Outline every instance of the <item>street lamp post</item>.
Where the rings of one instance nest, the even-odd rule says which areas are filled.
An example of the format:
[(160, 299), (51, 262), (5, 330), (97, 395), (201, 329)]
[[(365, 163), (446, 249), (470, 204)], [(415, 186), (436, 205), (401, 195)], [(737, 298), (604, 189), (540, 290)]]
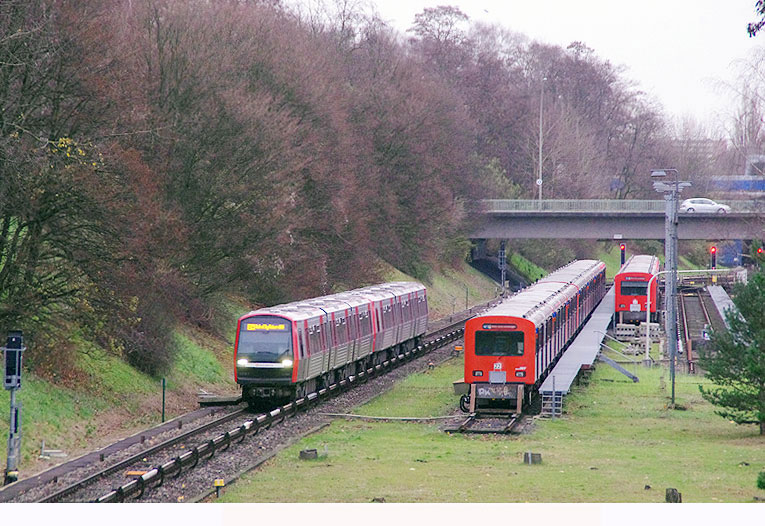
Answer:
[[(674, 407), (675, 399), (675, 357), (678, 343), (676, 305), (677, 253), (678, 197), (683, 188), (690, 186), (690, 182), (679, 182), (678, 177), (678, 171), (674, 169), (660, 169), (651, 171), (651, 178), (658, 179), (653, 185), (655, 190), (664, 194), (665, 204), (665, 270), (670, 274), (665, 287), (665, 306), (668, 353), (670, 361), (670, 374), (672, 385), (672, 396), (671, 403)], [(672, 172), (674, 176), (674, 182), (666, 183), (661, 180), (667, 176), (668, 172)]]
[(547, 77), (543, 77), (540, 89), (540, 99), (539, 122), (539, 136), (538, 143), (539, 147), (538, 158), (538, 177), (536, 181), (538, 188), (538, 201), (539, 207), (541, 210), (542, 202), (542, 184), (543, 180), (542, 175), (542, 166), (543, 162), (542, 158), (543, 140), (543, 109), (544, 87), (544, 83), (547, 79)]

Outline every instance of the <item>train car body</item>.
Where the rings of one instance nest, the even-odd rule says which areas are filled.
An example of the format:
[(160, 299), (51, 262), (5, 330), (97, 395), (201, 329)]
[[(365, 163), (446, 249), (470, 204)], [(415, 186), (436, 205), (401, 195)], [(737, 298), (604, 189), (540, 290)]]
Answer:
[(427, 294), (424, 286), (414, 282), (393, 282), (257, 310), (244, 315), (238, 321), (234, 357), (234, 378), (242, 389), (244, 399), (252, 405), (294, 399), (348, 377), (368, 367), (382, 362), (399, 353), (416, 347), (427, 328)]
[[(647, 289), (649, 281), (659, 272), (660, 266), (659, 260), (656, 256), (644, 255), (635, 255), (629, 258), (614, 277), (615, 295), (615, 311), (618, 323), (639, 323), (646, 320)], [(651, 285), (651, 303), (650, 308), (651, 322), (656, 320), (658, 309), (658, 280), (654, 279)]]
[(605, 264), (595, 260), (579, 260), (568, 264), (508, 298), (483, 314), (466, 321), (464, 338), (465, 358), (464, 379), (455, 383), (455, 391), (463, 396), (460, 403), (463, 410), (473, 412), (482, 408), (491, 407), (520, 412), (523, 399), (527, 401), (539, 386), (605, 294)]

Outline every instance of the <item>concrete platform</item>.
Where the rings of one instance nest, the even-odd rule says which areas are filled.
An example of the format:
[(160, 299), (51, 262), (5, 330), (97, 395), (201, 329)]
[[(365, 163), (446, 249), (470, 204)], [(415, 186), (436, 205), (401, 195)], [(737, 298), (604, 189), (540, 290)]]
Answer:
[(725, 290), (720, 286), (708, 286), (707, 289), (716, 307), (727, 328), (728, 325), (725, 312), (731, 309), (735, 311), (736, 307)]
[(560, 395), (568, 393), (573, 382), (583, 365), (591, 366), (596, 358), (608, 327), (615, 311), (615, 290), (612, 286), (606, 294), (576, 338), (565, 352), (541, 386), (539, 391), (543, 395)]
[(198, 402), (200, 407), (221, 406), (237, 405), (242, 402), (242, 396), (241, 395), (237, 396), (198, 396)]

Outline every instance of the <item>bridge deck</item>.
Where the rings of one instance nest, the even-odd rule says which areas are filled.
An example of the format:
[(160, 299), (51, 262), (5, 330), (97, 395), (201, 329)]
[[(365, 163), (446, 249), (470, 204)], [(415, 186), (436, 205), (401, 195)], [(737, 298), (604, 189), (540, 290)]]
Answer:
[(541, 394), (565, 394), (569, 392), (570, 387), (583, 364), (592, 365), (600, 349), (600, 345), (604, 338), (606, 330), (612, 319), (615, 309), (615, 288), (611, 287), (588, 321), (582, 329), (580, 333), (561, 357), (540, 388)]

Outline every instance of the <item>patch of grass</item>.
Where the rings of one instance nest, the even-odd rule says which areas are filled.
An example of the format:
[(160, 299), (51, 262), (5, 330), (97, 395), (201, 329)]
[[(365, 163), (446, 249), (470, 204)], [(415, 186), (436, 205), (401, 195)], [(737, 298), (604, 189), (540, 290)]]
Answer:
[(202, 348), (199, 344), (177, 329), (173, 335), (173, 342), (175, 350), (173, 369), (168, 378), (168, 387), (173, 388), (177, 385), (200, 383), (215, 383), (230, 382), (229, 378), (224, 369), (213, 353)]
[(533, 282), (547, 275), (548, 272), (533, 263), (518, 253), (512, 253), (509, 258), (509, 263), (524, 277), (530, 282)]
[[(533, 433), (519, 436), (448, 435), (440, 431), (437, 423), (335, 421), (326, 431), (307, 437), (279, 454), (261, 469), (247, 475), (224, 492), (222, 502), (367, 502), (381, 497), (390, 502), (664, 502), (664, 488), (673, 487), (681, 491), (684, 502), (750, 502), (757, 493), (755, 482), (765, 463), (765, 446), (755, 427), (737, 426), (720, 418), (697, 392), (701, 377), (677, 375), (676, 400), (685, 410), (668, 410), (669, 390), (667, 370), (635, 368), (641, 382), (634, 383), (601, 363), (588, 387), (579, 388), (566, 398), (567, 415), (556, 420), (537, 419)], [(438, 416), (452, 411), (458, 400), (452, 392), (451, 381), (462, 376), (462, 362), (454, 359), (436, 370), (409, 378), (355, 412), (383, 416)], [(542, 465), (523, 465), (521, 455), (526, 451), (542, 453)], [(297, 460), (299, 450), (316, 447), (321, 458), (310, 462)]]
[[(423, 373), (412, 375), (398, 383), (395, 388), (395, 394), (384, 394), (375, 398), (358, 409), (357, 414), (369, 416), (400, 417), (415, 417), (420, 418), (448, 414), (454, 407), (454, 396), (452, 392), (444, 389), (444, 385), (449, 385), (456, 379), (454, 367), (441, 366)], [(458, 377), (462, 376), (461, 372)]]
[(612, 282), (615, 275), (621, 267), (621, 257), (619, 243), (613, 244), (609, 243), (604, 247), (606, 250), (601, 251), (593, 257), (602, 261), (606, 264), (606, 279)]
[[(429, 281), (422, 282), (427, 288), (430, 319), (440, 319), (465, 309), (466, 299), (469, 307), (484, 303), (497, 296), (498, 285), (490, 279), (467, 264), (463, 262), (456, 268), (447, 267), (442, 269), (434, 269), (430, 274)], [(418, 281), (392, 267), (385, 266), (382, 274), (385, 281)]]
[(78, 367), (87, 377), (87, 387), (90, 391), (99, 393), (102, 397), (111, 402), (124, 403), (132, 395), (137, 394), (141, 395), (156, 392), (156, 380), (136, 370), (117, 357), (107, 354), (102, 348), (84, 342), (80, 344), (83, 352), (78, 353)]
[[(54, 386), (29, 374), (25, 374), (22, 381), (22, 388), (17, 391), (17, 399), (22, 405), (21, 421), (22, 447), (21, 468), (37, 459), (41, 443), (44, 439), (47, 447), (68, 450), (85, 445), (88, 439), (92, 439), (96, 427), (87, 425), (100, 411), (107, 407), (107, 402), (101, 397), (95, 394), (88, 394)], [(4, 390), (0, 392), (0, 435), (7, 438), (9, 429), (9, 392)], [(0, 464), (5, 466), (7, 459), (7, 447), (1, 447), (0, 452)]]

